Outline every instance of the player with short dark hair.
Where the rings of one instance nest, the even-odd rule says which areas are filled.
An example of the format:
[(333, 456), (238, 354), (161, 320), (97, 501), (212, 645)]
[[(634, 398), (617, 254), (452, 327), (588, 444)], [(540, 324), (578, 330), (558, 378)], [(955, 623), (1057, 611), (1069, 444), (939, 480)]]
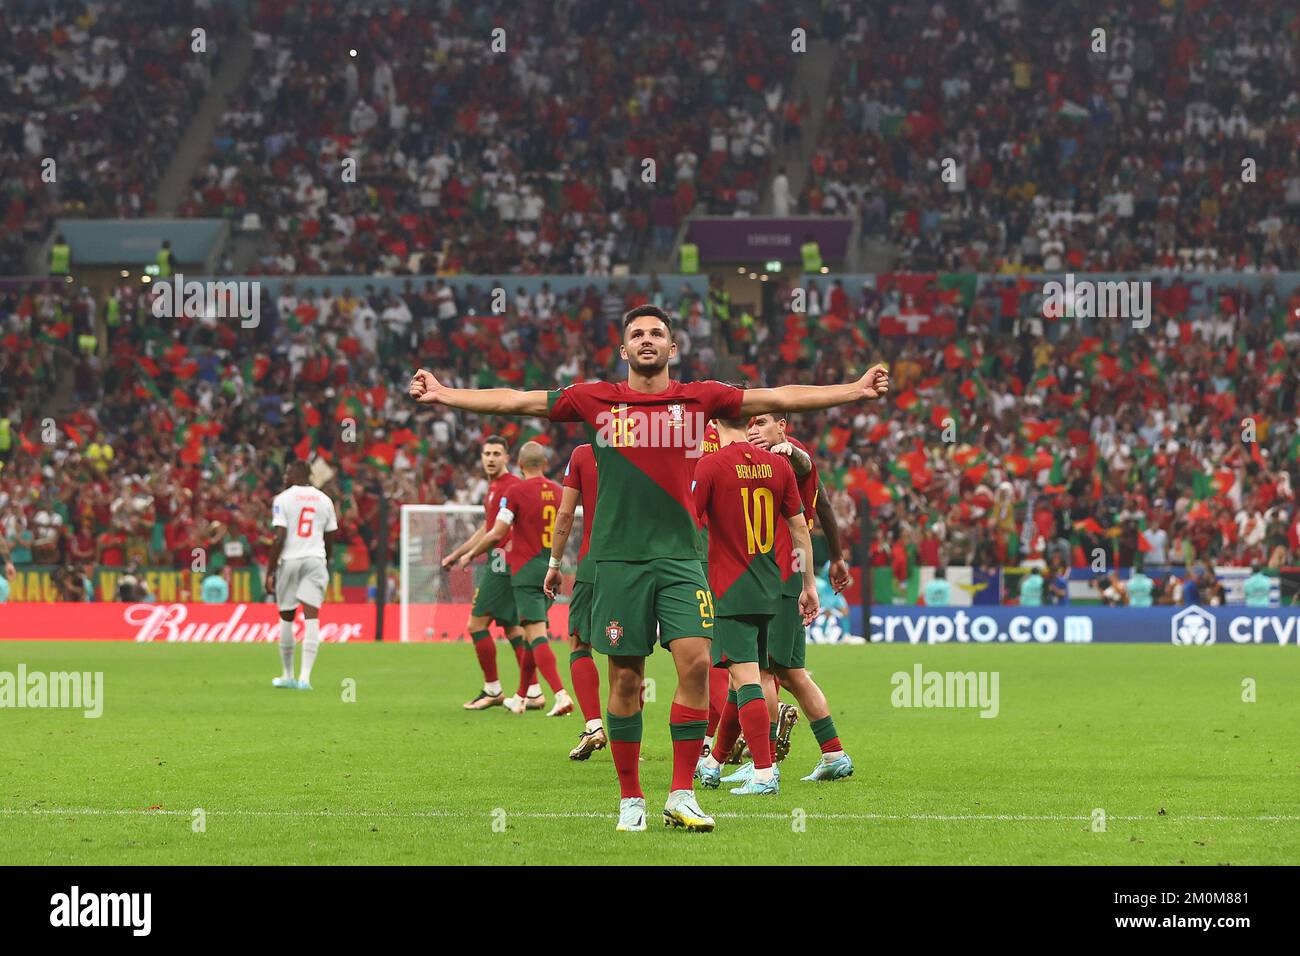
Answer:
[[(715, 630), (711, 655), (715, 668), (726, 668), (730, 676), (729, 698), (736, 701), (738, 729), (744, 729), (753, 757), (753, 774), (731, 793), (738, 795), (771, 795), (780, 792), (768, 732), (769, 714), (759, 670), (766, 668), (770, 631), (781, 601), (783, 569), (777, 543), (778, 526), (784, 523), (804, 555), (812, 552), (794, 472), (786, 461), (745, 441), (745, 419), (719, 418), (717, 425), (721, 448), (700, 463), (695, 474), (693, 494), (698, 513), (709, 528), (709, 578), (715, 601)], [(718, 788), (721, 779), (719, 755), (728, 753), (734, 740), (727, 722), (721, 723), (714, 752), (700, 761), (697, 774), (705, 788)], [(796, 600), (804, 622), (816, 617), (818, 602), (811, 561), (805, 561), (800, 574), (801, 592)]]
[[(482, 710), (505, 703), (499, 678), (496, 645), (488, 628), (493, 620), (506, 631), (520, 667), (520, 688), (514, 697), (528, 697), (536, 670), (531, 652), (525, 645), (517, 619), (508, 566), (505, 556), (506, 541), (502, 541), (477, 576), (467, 626), (485, 681), (479, 693), (463, 705), (466, 710)], [(485, 520), (472, 536), (443, 558), (443, 569), (468, 567), (471, 553), (496, 522), (501, 497), (520, 479), (509, 471), (509, 445), (503, 437), (493, 435), (483, 439), (480, 461), (484, 473), (490, 483), (484, 502)]]
[[(533, 656), (537, 668), (550, 685), (555, 696), (555, 706), (547, 716), (562, 716), (572, 712), (573, 705), (560, 678), (548, 635), (548, 612), (551, 601), (542, 590), (555, 520), (561, 497), (561, 487), (545, 476), (546, 454), (542, 444), (529, 441), (521, 447), (518, 459), (523, 478), (513, 484), (500, 498), (496, 519), (491, 529), (469, 553), (471, 559), (490, 550), (510, 538), (510, 549), (505, 553), (510, 571), (513, 601), (525, 644)], [(513, 713), (524, 714), (527, 702), (516, 694), (504, 704)]]
[(597, 562), (592, 623), (592, 645), (608, 656), (610, 684), (606, 729), (621, 791), (619, 831), (645, 830), (645, 799), (639, 781), (639, 755), (642, 730), (641, 695), (645, 661), (657, 642), (671, 651), (679, 683), (670, 710), (673, 761), (672, 784), (663, 813), (665, 825), (700, 831), (714, 830), (715, 821), (698, 806), (692, 784), (707, 724), (709, 643), (713, 627), (712, 598), (699, 560), (697, 523), (690, 487), (692, 464), (708, 419), (746, 417), (776, 408), (806, 412), (885, 396), (889, 390), (888, 371), (876, 365), (854, 382), (831, 386), (789, 385), (776, 388), (741, 389), (712, 381), (683, 383), (669, 379), (668, 364), (677, 355), (667, 314), (647, 305), (626, 316), (620, 355), (629, 365), (626, 382), (581, 382), (560, 390), (462, 389), (445, 386), (427, 369), (416, 370), (409, 388), (410, 397), (424, 404), (440, 404), (480, 414), (547, 416), (554, 422), (584, 422), (595, 451), (600, 477), (590, 552)]
[[(266, 592), (275, 596), (279, 611), (282, 675), (271, 682), (277, 688), (312, 690), (310, 681), (320, 642), (319, 614), (329, 583), (329, 563), (338, 529), (336, 510), (329, 496), (311, 484), (309, 467), (305, 461), (293, 460), (285, 469), (286, 488), (273, 499), (272, 524), (275, 537), (270, 550), (265, 585)], [(296, 608), (302, 604), (305, 626), (299, 677), (293, 678), (295, 647), (293, 624)]]
[[(822, 759), (805, 780), (817, 781), (843, 779), (853, 773), (852, 761), (842, 748), (825, 695), (805, 669), (806, 643), (805, 622), (800, 621), (793, 605), (792, 590), (788, 582), (783, 592), (783, 609), (779, 626), (770, 645), (769, 670), (776, 683), (794, 695), (807, 718), (822, 753)], [(788, 420), (782, 411), (752, 417), (746, 435), (753, 444), (784, 457), (790, 462), (799, 482), (800, 495), (810, 531), (813, 513), (817, 515), (826, 536), (831, 560), (831, 580), (834, 590), (841, 591), (852, 582), (842, 556), (835, 517), (808, 448), (786, 431)], [(795, 715), (790, 705), (781, 703), (777, 709), (771, 731), (780, 744), (777, 752), (788, 751), (790, 729)], [(730, 778), (744, 780), (748, 768), (742, 768)], [(804, 560), (811, 567), (812, 556), (809, 550)]]

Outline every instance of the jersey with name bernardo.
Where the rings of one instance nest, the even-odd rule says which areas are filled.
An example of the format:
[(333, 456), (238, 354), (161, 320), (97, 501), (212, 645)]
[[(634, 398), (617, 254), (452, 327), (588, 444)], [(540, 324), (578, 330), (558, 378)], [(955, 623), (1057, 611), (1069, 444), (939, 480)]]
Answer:
[(562, 484), (564, 488), (571, 488), (579, 492), (583, 514), (582, 539), (577, 559), (578, 563), (575, 580), (579, 582), (595, 583), (595, 562), (587, 560), (592, 530), (596, 515), (597, 482), (595, 458), (591, 444), (583, 444), (575, 447), (565, 471)]
[(705, 458), (696, 469), (694, 496), (697, 510), (710, 524), (709, 582), (717, 615), (775, 614), (779, 600), (781, 574), (776, 555), (777, 527), (802, 512), (793, 471), (785, 459), (744, 442), (736, 442)]
[(542, 585), (548, 565), (555, 519), (560, 505), (562, 490), (558, 484), (544, 476), (536, 476), (514, 482), (500, 501), (498, 518), (511, 524), (511, 547), (506, 555), (514, 585)]
[[(796, 572), (793, 551), (794, 545), (788, 528), (782, 522), (778, 527), (778, 558), (782, 571), (782, 595), (787, 596), (798, 596), (802, 590), (802, 581), (801, 572)], [(808, 474), (801, 478), (796, 475), (797, 487), (807, 524), (811, 532), (820, 482), (816, 466), (808, 449), (797, 439), (787, 434), (786, 438), (793, 446), (807, 454), (812, 465)], [(811, 561), (813, 556), (809, 555), (806, 560)]]
[[(489, 530), (495, 525), (502, 496), (508, 492), (510, 488), (522, 479), (507, 470), (490, 483), (484, 502), (485, 527)], [(488, 559), (487, 572), (507, 576), (510, 572), (503, 567), (496, 570), (502, 563)], [(508, 533), (496, 547), (502, 550), (508, 559), (512, 535)]]
[(280, 560), (293, 560), (312, 557), (325, 559), (324, 533), (338, 530), (337, 519), (333, 503), (329, 496), (314, 486), (291, 486), (273, 498), (271, 526), (286, 528), (286, 537)]
[(597, 510), (601, 519), (593, 527), (589, 556), (594, 561), (645, 561), (659, 559), (698, 559), (698, 524), (691, 494), (691, 478), (707, 419), (738, 417), (744, 390), (714, 381), (672, 382), (659, 393), (639, 393), (624, 383), (588, 382), (575, 384), (548, 394), (549, 416), (554, 422), (579, 421), (586, 423), (600, 477), (597, 488)]

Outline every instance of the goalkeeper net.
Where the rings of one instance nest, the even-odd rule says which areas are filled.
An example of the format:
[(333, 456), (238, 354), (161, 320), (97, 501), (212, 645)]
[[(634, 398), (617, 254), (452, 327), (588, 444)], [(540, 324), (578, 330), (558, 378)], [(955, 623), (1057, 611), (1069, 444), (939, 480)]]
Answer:
[[(478, 577), (491, 555), (478, 556), (467, 568), (442, 568), (443, 559), (471, 537), (483, 523), (484, 513), (482, 505), (416, 505), (401, 505), (400, 518), (400, 579), (401, 641), (456, 640), (464, 634)], [(568, 602), (582, 533), (582, 510), (578, 507), (562, 567), (564, 581), (560, 602)]]

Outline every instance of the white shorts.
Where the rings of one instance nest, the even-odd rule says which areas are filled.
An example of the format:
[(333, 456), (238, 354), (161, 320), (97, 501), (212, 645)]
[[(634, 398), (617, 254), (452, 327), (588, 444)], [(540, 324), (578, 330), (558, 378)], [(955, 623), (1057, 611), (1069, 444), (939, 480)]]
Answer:
[(294, 611), (299, 603), (319, 608), (323, 603), (329, 579), (328, 571), (325, 559), (320, 557), (309, 557), (280, 561), (276, 574), (276, 596), (279, 611)]

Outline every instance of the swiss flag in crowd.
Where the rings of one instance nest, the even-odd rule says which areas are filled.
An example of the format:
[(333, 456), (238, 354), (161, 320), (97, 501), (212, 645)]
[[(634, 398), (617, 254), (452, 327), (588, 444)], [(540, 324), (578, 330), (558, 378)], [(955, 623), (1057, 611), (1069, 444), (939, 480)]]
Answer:
[(945, 314), (936, 315), (916, 312), (908, 313), (901, 312), (896, 315), (882, 315), (880, 322), (880, 331), (881, 335), (896, 336), (912, 335), (921, 336), (952, 336), (956, 330), (954, 319)]

